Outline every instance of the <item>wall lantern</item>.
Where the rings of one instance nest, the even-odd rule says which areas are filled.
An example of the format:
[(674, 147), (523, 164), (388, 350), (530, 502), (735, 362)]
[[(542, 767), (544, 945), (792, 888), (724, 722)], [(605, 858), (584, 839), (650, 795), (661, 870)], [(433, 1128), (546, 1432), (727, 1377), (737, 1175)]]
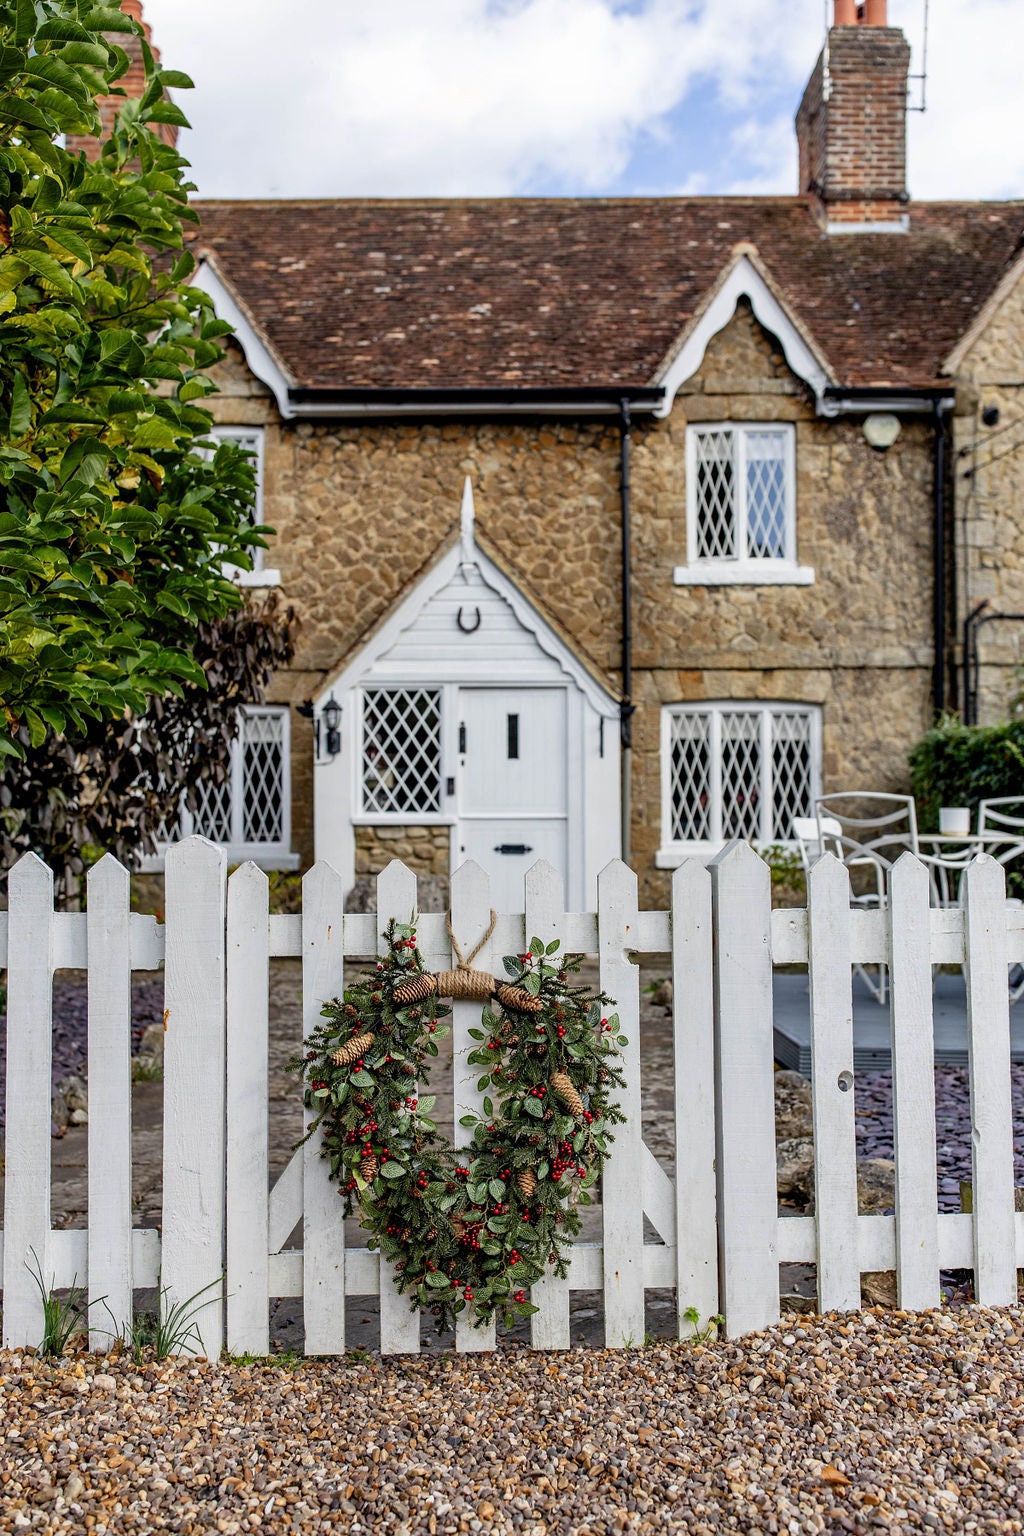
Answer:
[(329, 700), (323, 707), (322, 714), (326, 730), (326, 736), (325, 745), (327, 754), (332, 758), (336, 757), (341, 751), (341, 739), (340, 728), (342, 716), (342, 709), (332, 694)]

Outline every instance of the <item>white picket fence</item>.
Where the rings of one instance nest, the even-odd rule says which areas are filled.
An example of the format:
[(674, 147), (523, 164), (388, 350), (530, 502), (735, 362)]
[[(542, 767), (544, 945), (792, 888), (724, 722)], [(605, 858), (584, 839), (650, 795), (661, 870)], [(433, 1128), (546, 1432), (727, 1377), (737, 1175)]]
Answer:
[[(808, 909), (771, 911), (768, 866), (745, 844), (734, 844), (707, 867), (691, 861), (674, 872), (671, 911), (638, 911), (636, 876), (618, 861), (601, 873), (597, 913), (566, 913), (559, 875), (540, 863), (525, 878), (525, 913), (502, 915), (476, 965), (494, 968), (535, 936), (599, 958), (601, 988), (615, 998), (627, 1039), (625, 1113), (603, 1181), (600, 1241), (577, 1244), (568, 1279), (547, 1278), (534, 1289), (533, 1346), (568, 1347), (571, 1290), (603, 1292), (605, 1341), (615, 1347), (644, 1339), (646, 1289), (675, 1288), (680, 1336), (688, 1334), (687, 1308), (706, 1318), (721, 1310), (733, 1336), (778, 1320), (780, 1262), (815, 1262), (822, 1310), (857, 1308), (862, 1271), (896, 1270), (900, 1306), (917, 1310), (938, 1304), (940, 1269), (973, 1268), (980, 1304), (1012, 1304), (1024, 1255), (1024, 1216), (1014, 1214), (1007, 963), (1024, 961), (1024, 908), (1005, 901), (1003, 868), (982, 856), (967, 871), (961, 909), (930, 910), (927, 869), (908, 855), (895, 868), (888, 911), (851, 909), (847, 872), (831, 857), (811, 873)], [(268, 981), (271, 956), (301, 956), (304, 1033), (316, 1024), (322, 1000), (341, 992), (344, 955), (372, 955), (391, 916), (405, 921), (416, 908), (416, 877), (396, 862), (378, 878), (378, 915), (345, 915), (342, 879), (323, 863), (304, 876), (302, 916), (269, 915), (267, 878), (251, 863), (227, 876), (223, 852), (193, 837), (168, 853), (164, 924), (129, 911), (129, 874), (109, 856), (90, 871), (86, 914), (54, 913), (52, 874), (32, 855), (11, 870), (8, 912), (0, 923), (0, 963), (8, 966), (6, 1189), (2, 1239), (5, 1346), (38, 1342), (42, 1333), (41, 1297), (26, 1264), (34, 1252), (47, 1279), (87, 1282), (97, 1348), (131, 1315), (133, 1289), (162, 1285), (179, 1302), (224, 1275), (223, 1293), (197, 1315), (205, 1353), (269, 1350), (269, 1298), (302, 1296), (306, 1352), (331, 1355), (345, 1349), (345, 1296), (379, 1295), (383, 1351), (417, 1351), (420, 1322), (367, 1249), (346, 1248), (338, 1198), (314, 1140), (298, 1151), (268, 1194)], [(771, 968), (788, 962), (809, 964), (817, 1215), (778, 1219), (775, 1176)], [(855, 1158), (851, 966), (883, 962), (891, 969), (896, 1215), (858, 1215)], [(53, 971), (88, 967), (88, 1230), (52, 1230), (50, 1210), (50, 1086)], [(944, 962), (966, 967), (973, 1158), (973, 1212), (937, 1213), (931, 967)], [(130, 972), (163, 964), (166, 978), (162, 1228), (131, 1228)], [(672, 953), (675, 1135), (673, 1179), (642, 1142), (638, 956)], [(468, 863), (452, 877), (452, 928), (467, 951), (488, 927), (490, 902), (485, 873)], [(479, 1006), (459, 1002), (454, 1008), (455, 1118), (480, 1102), (466, 1057)], [(453, 963), (444, 914), (420, 914), (417, 933), (429, 968)], [(491, 1349), (494, 1332), (459, 1326), (459, 1350)], [(283, 1246), (301, 1220), (302, 1251)], [(660, 1240), (645, 1242), (645, 1215)]]

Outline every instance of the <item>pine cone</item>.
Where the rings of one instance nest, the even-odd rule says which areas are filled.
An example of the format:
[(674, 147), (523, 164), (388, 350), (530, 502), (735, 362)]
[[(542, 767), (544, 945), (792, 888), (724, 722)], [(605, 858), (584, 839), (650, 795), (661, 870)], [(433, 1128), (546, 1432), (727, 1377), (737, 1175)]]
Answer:
[(436, 992), (436, 979), (431, 973), (417, 973), (398, 983), (393, 989), (393, 998), (396, 1005), (402, 1007), (421, 1001)]
[(367, 1154), (361, 1160), (360, 1165), (360, 1169), (363, 1179), (368, 1183), (372, 1183), (379, 1171), (379, 1160), (374, 1154)]
[(515, 1179), (517, 1188), (524, 1201), (531, 1201), (538, 1185), (535, 1171), (529, 1167), (521, 1168), (516, 1174)]
[(405, 1062), (402, 1066), (402, 1072), (406, 1075), (411, 1076), (415, 1076), (416, 1069), (412, 1062)]
[(544, 1006), (541, 997), (536, 997), (524, 988), (501, 982), (495, 989), (495, 996), (502, 1006), (517, 1012), (529, 1014), (539, 1014)]
[(583, 1119), (584, 1106), (581, 1098), (571, 1079), (566, 1072), (561, 1071), (551, 1076), (550, 1085), (556, 1096), (569, 1110), (575, 1119)]
[(368, 1031), (355, 1037), (333, 1053), (332, 1060), (335, 1066), (346, 1066), (361, 1058), (373, 1043), (375, 1038), (372, 1032)]

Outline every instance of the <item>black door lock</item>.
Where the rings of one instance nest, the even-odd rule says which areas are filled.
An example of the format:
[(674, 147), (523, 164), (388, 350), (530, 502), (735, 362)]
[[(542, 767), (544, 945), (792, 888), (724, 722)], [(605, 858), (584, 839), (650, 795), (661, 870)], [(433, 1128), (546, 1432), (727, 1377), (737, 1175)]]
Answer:
[(494, 852), (504, 855), (523, 855), (533, 851), (532, 846), (524, 844), (509, 844), (495, 845)]

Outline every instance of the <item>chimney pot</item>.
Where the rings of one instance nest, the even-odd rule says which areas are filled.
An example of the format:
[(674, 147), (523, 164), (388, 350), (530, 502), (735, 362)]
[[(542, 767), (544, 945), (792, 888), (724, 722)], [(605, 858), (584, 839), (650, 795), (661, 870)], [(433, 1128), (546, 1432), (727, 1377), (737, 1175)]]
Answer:
[(834, 0), (834, 25), (838, 26), (855, 25), (857, 21), (857, 0)]
[(887, 17), (887, 0), (864, 0), (863, 15), (864, 24), (876, 27), (884, 27), (888, 26)]

